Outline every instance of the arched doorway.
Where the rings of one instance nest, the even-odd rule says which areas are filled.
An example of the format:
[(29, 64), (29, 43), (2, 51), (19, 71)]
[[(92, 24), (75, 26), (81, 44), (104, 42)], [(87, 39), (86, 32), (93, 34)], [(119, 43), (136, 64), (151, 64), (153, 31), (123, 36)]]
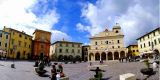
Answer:
[(62, 56), (64, 55), (59, 55), (58, 57), (58, 61), (62, 61), (64, 57)]
[(108, 60), (113, 60), (113, 57), (112, 52), (108, 52)]
[(94, 60), (94, 55), (95, 54), (91, 53), (89, 55), (89, 60), (92, 61)]
[(66, 55), (64, 57), (65, 62), (66, 61), (68, 60), (68, 59)]
[(42, 53), (40, 53), (40, 59), (43, 60), (44, 54)]
[(101, 55), (101, 60), (106, 60), (106, 53), (104, 51)]
[(30, 53), (27, 54), (27, 58), (29, 61), (30, 57)]
[(75, 58), (76, 61), (81, 61), (81, 58), (78, 54)]
[(69, 55), (68, 58), (69, 61), (73, 61), (73, 56), (71, 55)]
[(17, 52), (16, 59), (20, 59), (20, 52)]
[(97, 53), (95, 55), (95, 60), (100, 60), (100, 55), (101, 54)]
[(125, 53), (126, 52), (122, 51), (120, 53), (120, 58), (125, 58)]
[(118, 60), (119, 58), (119, 53), (118, 52), (114, 52), (114, 60)]

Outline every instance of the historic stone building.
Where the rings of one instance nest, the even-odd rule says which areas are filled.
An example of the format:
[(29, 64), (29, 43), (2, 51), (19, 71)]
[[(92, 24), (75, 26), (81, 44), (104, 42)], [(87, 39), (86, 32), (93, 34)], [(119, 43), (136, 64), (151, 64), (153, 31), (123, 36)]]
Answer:
[(86, 45), (82, 46), (82, 59), (83, 61), (87, 61), (88, 59), (88, 52), (90, 48), (90, 46), (89, 45)]
[(19, 31), (11, 28), (6, 28), (4, 25), (3, 31), (7, 32), (11, 35), (7, 37), (9, 38), (9, 44), (5, 45), (8, 46), (8, 50), (9, 48), (7, 56), (8, 58), (23, 59), (30, 59), (32, 52), (32, 36), (31, 36), (27, 34), (23, 31)]
[(158, 54), (160, 51), (160, 27), (157, 28), (149, 32), (142, 36), (137, 39), (138, 45), (138, 47), (140, 54), (146, 53), (150, 53), (154, 51), (156, 51)]
[(82, 57), (82, 49), (81, 51), (82, 47), (82, 43), (76, 42), (63, 41), (65, 40), (61, 41), (57, 41), (52, 44), (51, 43), (50, 49), (50, 53), (51, 59), (61, 61), (67, 61), (80, 60)]
[(121, 28), (117, 22), (115, 26), (114, 25), (112, 31), (110, 31), (107, 29), (102, 32), (99, 32), (101, 33), (95, 35), (90, 38), (90, 48), (88, 58), (89, 61), (94, 61), (105, 60), (103, 61), (112, 60), (117, 60), (121, 57), (125, 57), (126, 55), (127, 50), (124, 46), (124, 39), (123, 41), (124, 36), (121, 30)]
[(7, 55), (9, 52), (9, 43), (10, 37), (10, 33), (6, 32), (2, 30), (0, 30), (0, 58), (3, 57), (7, 57)]
[(51, 36), (51, 32), (44, 31), (42, 30), (36, 29), (34, 33), (33, 34), (33, 55), (32, 55), (34, 59), (40, 58), (41, 59), (44, 57), (49, 57), (50, 45)]

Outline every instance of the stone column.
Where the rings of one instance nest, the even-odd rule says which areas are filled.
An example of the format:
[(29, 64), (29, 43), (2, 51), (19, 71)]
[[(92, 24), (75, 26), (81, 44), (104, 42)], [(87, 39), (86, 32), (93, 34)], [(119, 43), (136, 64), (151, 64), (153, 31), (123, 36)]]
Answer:
[(114, 61), (114, 52), (112, 52), (112, 55)]
[(88, 58), (87, 57), (88, 61), (90, 61), (89, 58), (90, 53), (89, 52), (87, 56)]
[(106, 62), (108, 59), (108, 52), (106, 52)]
[(100, 57), (100, 61), (102, 57), (101, 54), (103, 53), (99, 53)]
[(119, 59), (121, 56), (120, 55), (121, 53), (119, 51)]
[(93, 53), (93, 61), (97, 61), (95, 59), (95, 53)]

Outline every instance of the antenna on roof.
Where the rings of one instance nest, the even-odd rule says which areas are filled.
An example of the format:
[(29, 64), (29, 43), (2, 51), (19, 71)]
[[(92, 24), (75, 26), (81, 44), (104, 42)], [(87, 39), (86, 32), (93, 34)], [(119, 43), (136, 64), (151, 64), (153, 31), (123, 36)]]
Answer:
[(116, 23), (116, 26), (119, 26), (119, 23)]

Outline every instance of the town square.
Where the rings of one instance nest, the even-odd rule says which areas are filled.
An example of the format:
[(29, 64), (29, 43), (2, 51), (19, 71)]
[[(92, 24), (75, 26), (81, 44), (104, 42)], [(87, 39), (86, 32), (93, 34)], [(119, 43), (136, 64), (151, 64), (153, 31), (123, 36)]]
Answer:
[[(51, 74), (50, 71), (51, 67), (46, 67), (46, 68), (48, 72), (45, 74), (48, 74), (49, 76), (45, 77), (39, 77), (34, 70), (33, 66), (34, 64), (33, 62), (25, 61), (19, 61), (15, 62), (15, 65), (16, 69), (11, 69), (9, 65), (13, 63), (10, 61), (5, 62), (1, 60), (0, 65), (1, 63), (0, 68), (1, 74), (0, 72), (1, 80), (50, 80), (50, 74)], [(145, 66), (141, 63), (135, 62), (125, 63), (127, 62), (122, 63), (116, 62), (109, 62), (104, 64), (108, 65), (105, 67), (102, 66), (101, 68), (107, 71), (105, 72), (104, 73), (104, 78), (107, 78), (103, 80), (119, 80), (119, 75), (121, 74), (128, 73), (132, 73), (136, 74), (137, 79), (142, 80), (146, 77), (144, 76), (140, 73), (139, 69), (144, 67)], [(64, 68), (64, 72), (68, 77), (69, 75), (69, 80), (90, 80), (88, 79), (94, 76), (94, 72), (89, 71), (90, 68), (89, 63), (85, 62), (81, 62), (83, 63), (69, 64), (63, 64)], [(157, 74), (155, 75), (150, 77), (149, 80), (159, 80), (159, 74)], [(97, 65), (100, 63), (95, 63), (93, 64)], [(94, 67), (93, 65), (92, 67)]]
[(0, 80), (159, 80), (160, 71), (160, 43), (159, 0), (149, 1), (151, 0), (132, 0), (134, 1), (124, 0), (121, 1), (117, 0), (51, 0), (0, 0), (0, 68)]

